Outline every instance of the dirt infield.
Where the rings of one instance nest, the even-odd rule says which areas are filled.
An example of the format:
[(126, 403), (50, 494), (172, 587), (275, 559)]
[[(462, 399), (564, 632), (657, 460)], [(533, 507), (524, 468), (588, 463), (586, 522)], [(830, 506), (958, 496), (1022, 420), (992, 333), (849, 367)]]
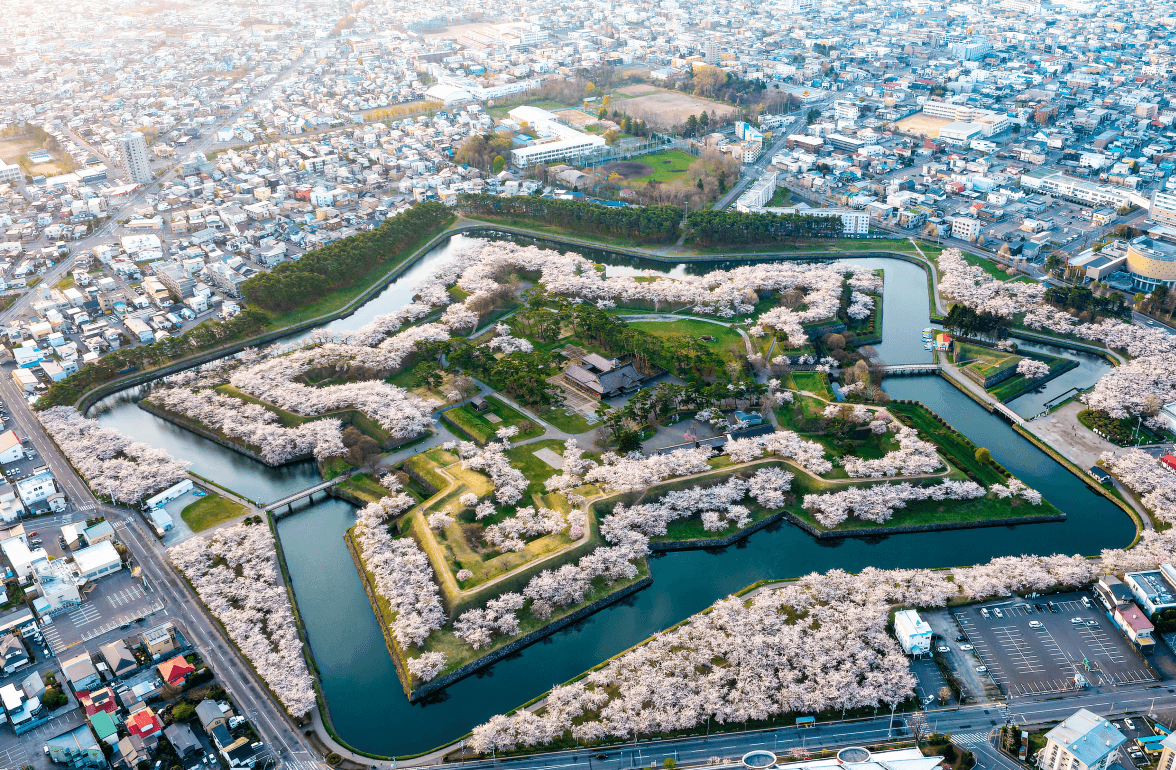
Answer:
[(920, 113), (916, 113), (895, 123), (895, 128), (901, 133), (921, 137), (938, 138), (940, 129), (953, 122), (951, 119), (931, 116)]
[(600, 171), (606, 178), (612, 174), (615, 173), (626, 179), (633, 179), (647, 176), (653, 173), (654, 169), (649, 164), (633, 161), (616, 161), (601, 167)]
[(615, 89), (617, 93), (627, 96), (638, 96), (655, 93), (660, 90), (656, 87), (644, 84), (636, 84)]
[(654, 127), (667, 128), (682, 123), (691, 115), (697, 115), (702, 112), (714, 112), (719, 119), (737, 112), (735, 108), (721, 103), (702, 99), (685, 94), (666, 91), (660, 91), (654, 94), (623, 100), (623, 110), (631, 116), (644, 120)]
[(595, 116), (578, 109), (569, 109), (565, 110), (561, 110), (555, 113), (558, 117), (566, 121), (576, 127), (582, 127), (600, 122)]

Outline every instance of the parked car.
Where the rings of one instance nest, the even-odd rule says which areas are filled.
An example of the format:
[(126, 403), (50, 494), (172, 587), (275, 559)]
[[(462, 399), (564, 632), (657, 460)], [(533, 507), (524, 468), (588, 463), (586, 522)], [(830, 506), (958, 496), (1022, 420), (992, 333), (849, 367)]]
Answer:
[(1034, 620), (1029, 622), (1029, 627), (1037, 629), (1043, 628), (1043, 624), (1038, 621)]
[(994, 615), (998, 618), (1003, 618), (1004, 616), (1002, 610), (999, 608), (995, 608), (993, 611)]
[(1085, 623), (1085, 620), (1079, 617), (1073, 617), (1070, 622), (1074, 625), (1081, 625)]
[(959, 648), (963, 651), (970, 651), (974, 649), (973, 645), (969, 644), (962, 644)]

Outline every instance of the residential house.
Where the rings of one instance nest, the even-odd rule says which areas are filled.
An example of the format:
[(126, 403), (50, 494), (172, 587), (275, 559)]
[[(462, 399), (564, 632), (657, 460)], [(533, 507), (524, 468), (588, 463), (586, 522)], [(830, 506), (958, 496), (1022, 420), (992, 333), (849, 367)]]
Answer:
[(103, 752), (87, 724), (82, 724), (77, 727), (47, 740), (45, 744), (50, 760), (56, 763), (68, 765), (73, 768), (92, 767), (105, 767), (107, 763)]
[(117, 745), (119, 741), (118, 730), (118, 724), (114, 716), (110, 713), (100, 710), (89, 717), (90, 724), (98, 738), (109, 745), (113, 746)]
[(27, 665), (31, 662), (29, 654), (20, 636), (13, 633), (0, 639), (0, 659), (3, 663), (2, 673), (6, 676)]
[(1099, 578), (1094, 590), (1096, 596), (1108, 611), (1114, 611), (1116, 607), (1131, 602), (1133, 598), (1130, 589), (1114, 575), (1104, 575)]
[(118, 640), (100, 647), (100, 652), (109, 668), (112, 675), (116, 677), (121, 677), (137, 669), (140, 665), (124, 640)]
[(217, 702), (207, 699), (200, 702), (196, 708), (196, 714), (205, 730), (212, 739), (216, 746), (221, 749), (232, 744), (234, 739), (232, 737), (228, 727), (228, 718)]
[(23, 459), (25, 456), (24, 448), (17, 434), (11, 429), (0, 434), (0, 464), (8, 464)]
[(140, 762), (149, 761), (151, 756), (144, 741), (137, 735), (132, 734), (118, 741), (116, 754), (114, 758), (114, 766), (126, 770), (135, 770)]
[(164, 728), (164, 735), (171, 744), (181, 759), (199, 754), (202, 749), (201, 745), (190, 726), (184, 723), (174, 723)]
[(81, 690), (90, 690), (99, 684), (101, 680), (95, 667), (88, 653), (83, 653), (62, 663), (62, 669), (65, 676), (69, 681), (75, 693)]
[(158, 664), (157, 668), (162, 679), (169, 685), (177, 687), (182, 686), (188, 675), (195, 671), (195, 667), (188, 663), (183, 656), (177, 656), (168, 660)]
[(151, 708), (143, 704), (142, 707), (128, 715), (125, 721), (126, 728), (132, 736), (138, 736), (147, 746), (154, 747), (162, 733), (163, 725), (160, 719)]
[(1038, 761), (1041, 770), (1103, 770), (1113, 763), (1126, 739), (1109, 721), (1086, 709), (1081, 709), (1063, 721), (1046, 734), (1046, 744)]
[(170, 622), (145, 630), (140, 634), (140, 638), (149, 655), (154, 659), (178, 649), (180, 645), (174, 625)]

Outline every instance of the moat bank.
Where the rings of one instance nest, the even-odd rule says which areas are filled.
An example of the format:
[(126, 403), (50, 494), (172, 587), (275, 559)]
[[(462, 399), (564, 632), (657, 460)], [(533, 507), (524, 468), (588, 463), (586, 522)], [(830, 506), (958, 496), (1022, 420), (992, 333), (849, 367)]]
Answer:
[[(988, 447), (997, 461), (1035, 487), (1068, 516), (1065, 522), (881, 537), (817, 540), (790, 524), (781, 522), (723, 549), (659, 554), (651, 557), (654, 585), (414, 705), (405, 697), (342, 534), (354, 523), (354, 507), (338, 499), (319, 502), (278, 522), (278, 530), (336, 731), (343, 740), (360, 750), (383, 755), (417, 753), (446, 743), (490, 716), (512, 708), (754, 582), (840, 568), (945, 567), (983, 562), (995, 556), (1028, 553), (1092, 553), (1130, 543), (1135, 531), (1128, 517), (1023, 438), (939, 377), (894, 378), (885, 387), (894, 397), (919, 399), (979, 445)], [(98, 420), (193, 463), (193, 470), (253, 499), (272, 500), (320, 480), (312, 462), (270, 468), (134, 407), (137, 390), (105, 399), (96, 409)], [(920, 267), (900, 260), (847, 258), (849, 262), (885, 269), (886, 340), (877, 347), (889, 363), (926, 362), (930, 354), (923, 350), (919, 332), (928, 325), (926, 277)], [(356, 328), (395, 302), (383, 294), (346, 320), (345, 328)], [(409, 277), (384, 290), (404, 297)], [(640, 267), (670, 271), (674, 266), (641, 260)], [(585, 252), (591, 258), (605, 262), (605, 254)], [(420, 264), (443, 257), (444, 249)]]

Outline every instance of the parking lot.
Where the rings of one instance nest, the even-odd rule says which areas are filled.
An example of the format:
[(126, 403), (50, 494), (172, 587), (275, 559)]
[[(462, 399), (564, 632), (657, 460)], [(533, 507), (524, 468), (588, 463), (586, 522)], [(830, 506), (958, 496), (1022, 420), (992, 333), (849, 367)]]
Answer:
[(153, 589), (144, 586), (142, 581), (125, 570), (102, 578), (87, 595), (84, 603), (76, 609), (53, 616), (53, 624), (45, 624), (44, 629), (45, 638), (55, 655), (77, 644), (88, 641), (164, 609), (164, 605)]
[(975, 650), (962, 651), (959, 644), (949, 644), (949, 655), (966, 656), (982, 675), (990, 677), (1006, 695), (1036, 695), (1076, 689), (1076, 677), (1082, 677), (1094, 686), (1154, 681), (1158, 679), (1152, 668), (1113, 624), (1101, 607), (1086, 594), (1070, 593), (1039, 599), (1016, 600), (962, 608), (952, 613), (961, 631)]

